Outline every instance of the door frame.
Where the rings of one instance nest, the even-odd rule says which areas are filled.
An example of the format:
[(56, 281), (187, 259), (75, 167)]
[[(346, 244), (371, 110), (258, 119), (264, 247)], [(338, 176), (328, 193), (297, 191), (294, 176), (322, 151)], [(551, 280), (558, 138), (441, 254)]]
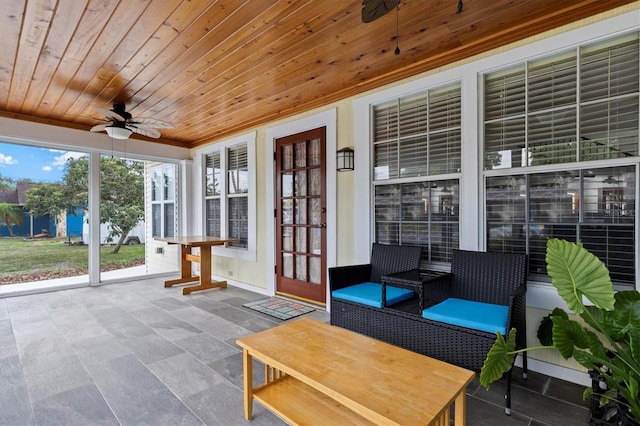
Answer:
[[(321, 127), (326, 127), (326, 191), (327, 195), (326, 202), (326, 239), (326, 263), (329, 268), (337, 265), (337, 181), (336, 172), (337, 122), (337, 112), (335, 108), (320, 113), (287, 123), (268, 128), (266, 132), (264, 158), (266, 181), (266, 212), (274, 212), (275, 208), (275, 165), (274, 156), (276, 139)], [(267, 213), (266, 234), (268, 251), (266, 260), (267, 270), (274, 272), (267, 274), (266, 284), (267, 288), (267, 294), (271, 296), (275, 295), (275, 269), (276, 265), (275, 250), (276, 245), (275, 232), (275, 214)], [(329, 284), (327, 290), (326, 300), (329, 301)], [(330, 305), (327, 303), (327, 311)], [(328, 273), (326, 278), (328, 284)]]
[[(276, 139), (275, 172), (276, 252), (276, 293), (326, 306), (327, 273), (319, 274), (318, 281), (312, 279), (313, 261), (320, 260), (320, 271), (326, 271), (326, 187), (326, 126), (321, 126), (307, 131)], [(290, 220), (284, 220), (285, 200), (291, 203)], [(291, 276), (287, 277), (285, 263), (285, 252), (289, 252), (290, 269)], [(288, 195), (283, 194), (286, 175), (291, 179)], [(290, 229), (289, 247), (285, 249), (285, 229)], [(299, 256), (290, 252), (296, 253), (303, 252), (304, 266), (298, 263)], [(319, 242), (320, 256), (316, 258), (312, 246), (316, 247)], [(300, 159), (298, 147), (304, 145), (304, 159)], [(290, 160), (285, 162), (284, 155), (288, 147)], [(318, 172), (320, 180), (314, 183), (313, 175)], [(304, 269), (304, 280), (300, 276), (299, 269)], [(305, 186), (304, 190), (299, 186), (300, 182)], [(299, 239), (299, 235), (304, 235), (304, 239)], [(299, 182), (300, 176), (304, 176), (303, 180)], [(300, 199), (305, 200), (299, 205)], [(314, 141), (316, 146), (313, 150)]]

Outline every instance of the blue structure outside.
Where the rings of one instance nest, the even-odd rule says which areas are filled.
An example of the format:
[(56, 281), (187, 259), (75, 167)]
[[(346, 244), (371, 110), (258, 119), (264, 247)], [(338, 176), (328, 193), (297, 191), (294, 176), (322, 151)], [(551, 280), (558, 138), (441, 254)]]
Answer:
[[(57, 232), (56, 219), (49, 216), (51, 215), (47, 214), (33, 218), (33, 235), (41, 234), (45, 229), (51, 236), (55, 236)], [(23, 215), (23, 224), (19, 226), (15, 225), (12, 226), (13, 236), (27, 237), (31, 236), (31, 217), (25, 212)], [(0, 237), (5, 237), (10, 236), (9, 230), (7, 226), (3, 224), (4, 225), (0, 225)]]
[(84, 214), (81, 209), (77, 209), (75, 213), (67, 215), (66, 222), (67, 237), (72, 238), (82, 238), (83, 225), (84, 219)]

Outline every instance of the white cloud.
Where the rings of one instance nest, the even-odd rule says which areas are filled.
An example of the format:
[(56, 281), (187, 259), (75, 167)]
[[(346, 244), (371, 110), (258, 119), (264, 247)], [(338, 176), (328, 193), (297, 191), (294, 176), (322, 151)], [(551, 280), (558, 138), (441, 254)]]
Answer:
[(52, 165), (60, 169), (64, 168), (64, 167), (68, 159), (74, 159), (83, 157), (87, 155), (86, 153), (67, 151), (66, 152), (62, 151), (58, 151), (50, 150), (56, 152), (62, 152), (62, 155), (58, 156), (55, 156)]
[(8, 156), (1, 153), (0, 154), (0, 166), (5, 165), (11, 165), (16, 164), (19, 162), (12, 157), (13, 156)]
[(42, 170), (48, 172), (52, 171), (52, 167), (48, 165), (46, 165), (42, 167)]

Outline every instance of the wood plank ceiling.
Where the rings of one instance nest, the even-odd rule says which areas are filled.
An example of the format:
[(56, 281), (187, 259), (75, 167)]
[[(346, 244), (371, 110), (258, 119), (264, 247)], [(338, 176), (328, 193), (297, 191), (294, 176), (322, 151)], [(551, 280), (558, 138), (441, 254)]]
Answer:
[[(265, 123), (343, 99), (528, 36), (638, 0), (464, 0), (463, 12), (457, 13), (458, 0), (403, 0), (395, 10), (370, 23), (361, 23), (361, 0), (246, 0), (0, 0), (0, 116), (89, 130), (103, 116), (94, 109), (124, 102), (134, 117), (149, 117), (174, 123), (175, 129), (163, 129), (159, 142), (191, 148)], [(402, 53), (393, 54), (397, 43)]]

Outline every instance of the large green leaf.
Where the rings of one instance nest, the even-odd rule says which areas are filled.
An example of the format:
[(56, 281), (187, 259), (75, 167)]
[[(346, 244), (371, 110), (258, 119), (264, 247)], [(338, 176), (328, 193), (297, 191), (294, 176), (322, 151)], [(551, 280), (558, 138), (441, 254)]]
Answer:
[(537, 335), (538, 339), (542, 345), (549, 346), (553, 345), (553, 337), (552, 333), (553, 327), (552, 314), (549, 314), (542, 319), (537, 331)]
[[(631, 406), (632, 411), (635, 412), (636, 418), (640, 419), (640, 408), (639, 391), (640, 385), (638, 381), (634, 377), (630, 377), (628, 383), (628, 393), (626, 397), (628, 401), (632, 401)], [(635, 404), (632, 402), (635, 401)]]
[(512, 329), (506, 341), (503, 336), (498, 331), (496, 340), (488, 353), (481, 370), (479, 380), (482, 386), (488, 389), (490, 384), (501, 378), (503, 374), (511, 368), (516, 354), (514, 353), (516, 337), (516, 330)]
[(599, 370), (600, 366), (599, 360), (595, 358), (592, 354), (587, 351), (580, 350), (574, 349), (572, 356), (577, 362), (589, 371), (594, 370)]
[[(588, 348), (592, 355), (597, 359), (601, 360), (605, 360), (610, 358), (610, 352), (608, 348), (604, 346), (601, 337), (590, 331), (586, 332), (589, 343)], [(602, 365), (602, 361), (598, 364)]]
[(612, 311), (605, 311), (598, 308), (594, 306), (585, 306), (583, 313), (579, 316), (592, 328), (601, 331), (602, 324), (604, 320), (602, 315), (608, 312), (614, 312)]
[(631, 351), (633, 358), (636, 362), (636, 364), (640, 364), (640, 332), (634, 332), (630, 334), (630, 338), (629, 342), (631, 349)]
[(622, 346), (630, 348), (625, 351), (635, 361), (635, 365), (640, 364), (640, 293), (636, 291), (621, 291), (616, 293), (615, 298), (615, 311), (601, 311), (599, 321), (602, 331), (612, 338), (616, 342)]
[(615, 310), (604, 312), (602, 320), (605, 331), (616, 341), (629, 341), (629, 336), (636, 334), (640, 332), (640, 294), (636, 291), (622, 291), (615, 294)]
[(572, 320), (568, 320), (557, 316), (552, 316), (553, 324), (553, 343), (555, 347), (565, 359), (571, 358), (574, 354), (574, 347), (585, 349), (589, 347), (590, 341), (586, 330), (577, 322)]
[(600, 309), (613, 310), (614, 306), (614, 292), (608, 270), (602, 261), (579, 244), (557, 239), (548, 239), (547, 244), (546, 258), (547, 272), (559, 294), (566, 303), (570, 310), (579, 315), (584, 312), (583, 296)]
[(549, 346), (553, 346), (553, 325), (552, 316), (558, 316), (565, 319), (569, 319), (567, 313), (563, 310), (559, 308), (554, 308), (552, 312), (548, 315), (542, 319), (537, 331), (537, 335), (538, 339), (542, 345)]

